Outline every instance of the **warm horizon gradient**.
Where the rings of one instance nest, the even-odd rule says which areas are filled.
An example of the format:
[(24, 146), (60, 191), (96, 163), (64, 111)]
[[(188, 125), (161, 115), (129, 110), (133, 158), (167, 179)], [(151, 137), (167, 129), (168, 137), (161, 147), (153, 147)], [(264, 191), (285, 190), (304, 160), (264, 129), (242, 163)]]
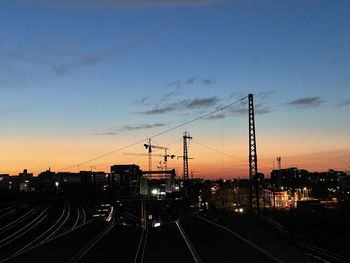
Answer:
[[(36, 174), (49, 168), (54, 171), (105, 170), (114, 164), (135, 163), (148, 170), (148, 156), (131, 156), (124, 153), (147, 153), (143, 146), (147, 138), (215, 110), (253, 93), (255, 102), (258, 164), (258, 169), (268, 177), (278, 155), (282, 157), (282, 168), (294, 166), (312, 171), (325, 171), (329, 169), (350, 171), (350, 2), (339, 0), (186, 0), (143, 0), (130, 2), (126, 0), (3, 0), (0, 4), (0, 173), (17, 174), (25, 168)], [(212, 178), (248, 177), (248, 116), (246, 103), (238, 103), (233, 106), (208, 117), (154, 138), (154, 144), (169, 147), (171, 154), (182, 156), (182, 133), (187, 130), (193, 137), (190, 146), (190, 169), (195, 177)], [(83, 165), (78, 164), (144, 139), (144, 142)], [(182, 176), (182, 158), (168, 160), (168, 167), (177, 169)], [(157, 169), (161, 157), (153, 156), (153, 169)], [(155, 154), (164, 153), (158, 149)]]

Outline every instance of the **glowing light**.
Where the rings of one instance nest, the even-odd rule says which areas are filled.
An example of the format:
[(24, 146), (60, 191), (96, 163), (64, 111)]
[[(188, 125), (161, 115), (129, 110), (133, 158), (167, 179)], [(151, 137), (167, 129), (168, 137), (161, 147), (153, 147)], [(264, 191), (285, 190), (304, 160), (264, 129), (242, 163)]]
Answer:
[(111, 221), (111, 220), (113, 216), (113, 207), (111, 207), (111, 209), (107, 218), (106, 221), (109, 221), (107, 222)]

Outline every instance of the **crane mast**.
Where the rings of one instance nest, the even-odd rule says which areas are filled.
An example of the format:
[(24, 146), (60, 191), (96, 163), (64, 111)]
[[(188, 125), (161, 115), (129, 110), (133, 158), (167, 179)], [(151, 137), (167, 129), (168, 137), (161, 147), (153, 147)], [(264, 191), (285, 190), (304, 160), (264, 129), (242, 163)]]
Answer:
[(152, 149), (160, 149), (165, 151), (165, 154), (163, 155), (159, 155), (157, 156), (162, 156), (164, 159), (164, 167), (166, 171), (167, 169), (167, 163), (168, 157), (172, 158), (172, 160), (175, 156), (176, 155), (171, 155), (166, 152), (170, 149), (167, 147), (166, 147), (154, 145), (151, 144), (151, 138), (148, 139), (148, 144), (144, 144), (144, 147), (148, 150), (149, 162), (149, 171), (153, 170), (152, 169)]

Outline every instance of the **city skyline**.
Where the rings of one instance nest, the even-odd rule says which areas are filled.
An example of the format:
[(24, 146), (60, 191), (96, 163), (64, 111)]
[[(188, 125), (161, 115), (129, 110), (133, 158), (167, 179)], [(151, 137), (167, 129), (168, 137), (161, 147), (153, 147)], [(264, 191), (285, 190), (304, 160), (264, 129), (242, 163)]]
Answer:
[[(49, 168), (59, 171), (128, 145), (206, 114), (254, 92), (258, 161), (259, 170), (268, 175), (277, 156), (282, 156), (282, 167), (295, 166), (313, 171), (324, 171), (328, 169), (349, 170), (350, 162), (349, 116), (350, 111), (349, 32), (350, 19), (348, 15), (350, 4), (345, 1), (272, 1), (263, 4), (258, 1), (168, 1), (166, 5), (160, 1), (145, 1), (130, 4), (125, 1), (89, 1), (83, 5), (81, 1), (16, 1), (2, 1), (0, 5), (1, 26), (0, 55), (0, 118), (2, 125), (0, 132), (0, 173), (18, 173), (25, 168), (36, 174)], [(195, 176), (207, 178), (248, 177), (248, 122), (247, 105), (238, 103), (223, 111), (161, 136), (155, 138), (155, 144), (169, 147), (172, 154), (182, 155), (182, 132), (189, 131), (193, 137), (190, 147), (190, 168)], [(145, 171), (149, 165), (147, 157), (125, 156), (127, 152), (146, 153), (142, 143), (70, 170), (108, 170), (112, 164), (137, 163)], [(168, 166), (176, 168), (182, 173), (182, 159), (169, 160)], [(154, 157), (154, 169), (159, 160)]]

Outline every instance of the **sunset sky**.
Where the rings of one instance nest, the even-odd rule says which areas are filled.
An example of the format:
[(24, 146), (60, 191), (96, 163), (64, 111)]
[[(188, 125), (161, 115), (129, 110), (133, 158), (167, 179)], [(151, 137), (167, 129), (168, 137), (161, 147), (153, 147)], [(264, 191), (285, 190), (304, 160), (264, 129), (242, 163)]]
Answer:
[[(140, 0), (1, 0), (0, 8), (0, 173), (16, 174), (25, 168), (36, 174), (50, 167), (52, 171), (109, 170), (109, 165), (135, 163), (148, 170), (148, 156), (125, 155), (126, 153), (145, 154), (146, 138), (211, 112), (253, 93), (255, 102), (258, 163), (259, 170), (269, 175), (277, 156), (282, 156), (282, 167), (296, 166), (314, 171), (324, 171), (331, 168), (350, 171), (350, 1), (344, 0)], [(208, 117), (154, 138), (153, 144), (168, 147), (171, 154), (182, 156), (182, 133), (187, 130), (193, 137), (190, 146), (190, 169), (195, 177), (214, 178), (248, 177), (248, 122), (247, 105), (244, 101)], [(182, 159), (169, 159), (168, 167), (177, 169), (182, 176)], [(157, 169), (161, 157), (153, 156), (153, 169)], [(141, 140), (145, 141), (123, 150), (117, 149)], [(84, 162), (110, 152), (114, 153), (88, 163)], [(155, 154), (161, 155), (164, 151), (156, 150)]]

